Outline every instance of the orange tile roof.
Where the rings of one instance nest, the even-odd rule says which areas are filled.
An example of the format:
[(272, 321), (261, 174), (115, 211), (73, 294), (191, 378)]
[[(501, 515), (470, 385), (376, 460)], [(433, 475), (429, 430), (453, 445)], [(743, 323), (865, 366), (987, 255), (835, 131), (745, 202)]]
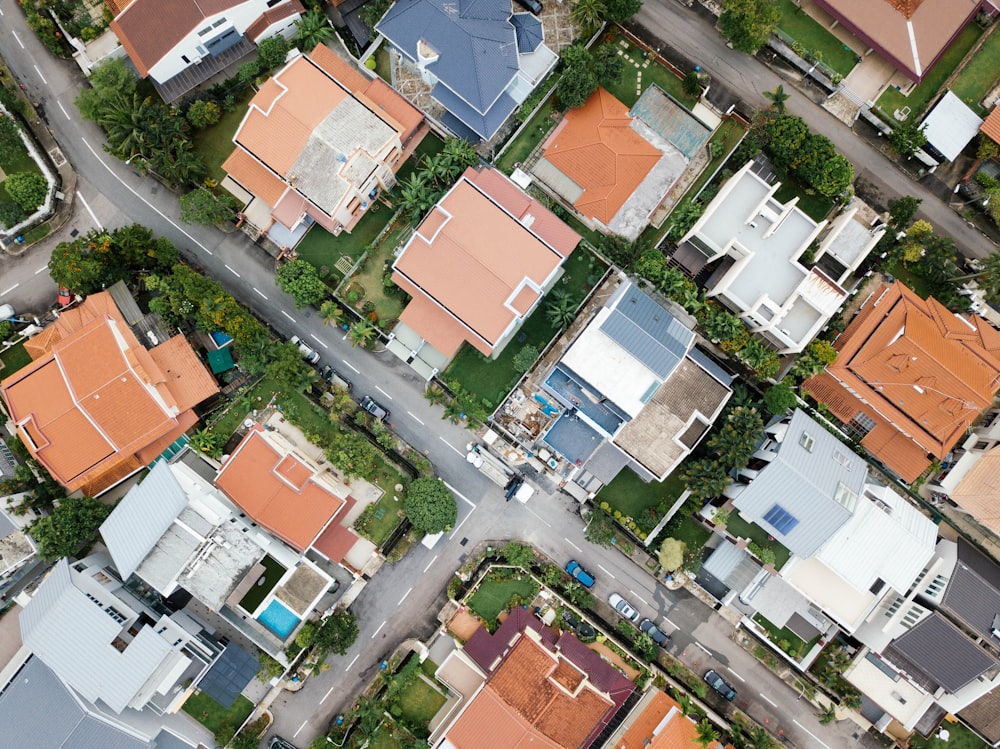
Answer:
[(932, 457), (943, 458), (992, 400), (1000, 386), (1000, 333), (972, 316), (964, 317), (953, 314), (932, 298), (922, 300), (901, 283), (880, 286), (837, 341), (838, 358), (821, 374), (804, 382), (802, 387), (820, 402), (826, 403), (837, 418), (848, 423), (859, 413), (866, 414), (876, 425), (861, 442), (869, 452), (904, 479), (912, 482), (929, 464)]
[[(611, 749), (698, 749), (703, 746), (698, 741), (697, 727), (692, 719), (684, 715), (678, 703), (665, 693), (657, 691), (642, 712), (635, 716), (622, 738), (615, 743)], [(712, 749), (721, 746), (718, 741), (714, 741), (706, 749)]]
[(316, 479), (317, 470), (304, 459), (280, 449), (267, 435), (263, 428), (258, 425), (246, 435), (220, 470), (215, 483), (221, 489), (255, 521), (299, 550), (306, 550), (344, 505), (344, 501)]
[(269, 206), (275, 206), (289, 188), (287, 184), (253, 157), (241, 148), (236, 148), (222, 165), (223, 170), (233, 179), (249, 192)]
[(1000, 144), (1000, 106), (995, 106), (980, 127), (980, 131), (995, 142)]
[[(331, 522), (312, 545), (314, 549), (336, 564), (341, 563), (359, 538), (354, 531), (344, 526), (342, 522)], [(356, 502), (353, 497), (349, 496), (345, 498), (344, 508), (340, 515), (341, 517), (348, 516)]]
[(557, 683), (556, 675), (565, 681), (569, 674), (562, 666), (563, 658), (550, 652), (529, 636), (522, 635), (486, 684), (447, 732), (446, 740), (457, 749), (480, 749), (485, 746), (500, 747), (573, 748), (581, 746), (615, 705), (611, 700), (580, 678), (573, 694)]
[(273, 25), (293, 16), (303, 13), (305, 9), (299, 0), (292, 0), (286, 3), (265, 11), (246, 29), (245, 36), (256, 44), (263, 33)]
[(972, 515), (977, 521), (995, 533), (1000, 534), (1000, 447), (995, 447), (978, 457), (974, 465), (949, 494), (950, 499), (961, 508)]
[(108, 292), (91, 295), (82, 305), (67, 311), (53, 324), (48, 347), (33, 363), (0, 382), (0, 391), (32, 454), (46, 467), (56, 480), (72, 491), (85, 486), (105, 490), (115, 476), (122, 477), (120, 464), (134, 462), (134, 456), (182, 426), (186, 429), (198, 420), (189, 409), (217, 391), (217, 386), (181, 335), (148, 352), (124, 322)]
[[(423, 296), (417, 288), (400, 278), (397, 284), (412, 297), (400, 316), (400, 321), (419, 333), (423, 339), (444, 356), (450, 358), (456, 354), (467, 337), (467, 330), (446, 311), (437, 306), (435, 302)], [(469, 342), (487, 356), (491, 349), (477, 338)]]
[[(394, 264), (393, 280), (414, 297), (424, 296), (443, 312), (435, 317), (449, 316), (463, 325), (465, 339), (484, 353), (490, 354), (522, 312), (511, 309), (523, 285), (542, 287), (575, 247), (581, 238), (563, 225), (572, 237), (558, 230), (548, 219), (558, 221), (551, 212), (516, 188), (513, 193), (498, 180), (508, 181), (491, 169), (480, 172), (469, 169), (417, 229)], [(412, 314), (407, 324), (428, 341), (436, 335), (433, 329), (418, 326), (418, 314)], [(558, 243), (545, 242), (537, 229), (539, 225), (545, 226), (546, 233)], [(420, 314), (430, 315), (425, 304)]]
[(36, 360), (50, 351), (52, 345), (61, 339), (61, 334), (55, 325), (50, 325), (39, 333), (26, 341), (24, 345), (25, 350), (33, 360)]
[(574, 205), (583, 215), (594, 218), (607, 226), (659, 160), (663, 154), (631, 127), (632, 119), (626, 106), (603, 88), (598, 88), (581, 107), (569, 110), (554, 135), (548, 141), (542, 156), (584, 191)]

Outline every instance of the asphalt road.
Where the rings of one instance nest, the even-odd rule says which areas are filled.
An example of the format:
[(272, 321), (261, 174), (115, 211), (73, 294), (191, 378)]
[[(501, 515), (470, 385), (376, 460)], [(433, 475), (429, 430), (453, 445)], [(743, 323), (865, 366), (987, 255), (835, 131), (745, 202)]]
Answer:
[[(441, 418), (441, 411), (422, 398), (423, 382), (394, 356), (353, 349), (340, 332), (325, 326), (311, 310), (296, 310), (291, 299), (273, 284), (273, 260), (240, 233), (223, 234), (213, 228), (180, 224), (176, 196), (102, 152), (103, 135), (95, 125), (81, 121), (72, 102), (84, 79), (73, 64), (53, 59), (27, 28), (15, 0), (0, 0), (0, 53), (43, 110), (56, 140), (80, 177), (73, 218), (58, 234), (19, 257), (0, 256), (0, 302), (12, 302), (18, 309), (40, 311), (53, 303), (55, 289), (44, 268), (55, 242), (97, 226), (114, 227), (138, 221), (172, 240), (184, 254), (287, 337), (296, 332), (316, 347), (324, 361), (342, 369), (354, 381), (356, 396), (368, 392), (391, 408), (393, 429), (425, 452), (439, 474), (460, 497), (458, 526), (433, 549), (417, 546), (405, 558), (376, 576), (353, 606), (362, 634), (347, 655), (330, 659), (330, 669), (310, 679), (300, 692), (282, 697), (276, 705), (275, 731), (303, 748), (324, 729), (332, 717), (349, 706), (359, 687), (370, 679), (380, 660), (405, 638), (431, 634), (450, 576), (480, 541), (516, 538), (531, 542), (561, 564), (575, 556), (597, 575), (596, 596), (620, 592), (674, 635), (674, 651), (696, 671), (714, 667), (730, 675), (738, 691), (737, 703), (795, 747), (851, 747), (858, 742), (849, 724), (820, 725), (809, 705), (731, 640), (732, 628), (710, 608), (685, 593), (670, 593), (618, 552), (587, 544), (575, 502), (564, 495), (537, 494), (527, 505), (504, 501), (500, 490), (464, 462), (464, 448), (470, 434)], [(671, 3), (648, 3), (641, 18), (650, 28), (691, 49), (714, 76), (744, 93), (773, 89), (779, 80), (755, 61), (724, 48), (713, 29)], [(917, 185), (895, 173), (882, 158), (842, 126), (836, 129), (825, 112), (804, 101), (792, 100), (789, 107), (832, 138), (857, 163), (886, 163), (885, 182), (911, 194)], [(946, 220), (930, 219), (942, 229)], [(843, 147), (845, 139), (856, 152)]]

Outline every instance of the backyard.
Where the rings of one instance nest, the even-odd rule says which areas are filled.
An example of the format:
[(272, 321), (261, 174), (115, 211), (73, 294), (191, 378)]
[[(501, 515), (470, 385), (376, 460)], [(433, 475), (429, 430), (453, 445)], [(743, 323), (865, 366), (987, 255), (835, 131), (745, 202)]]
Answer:
[(0, 361), (3, 365), (0, 369), (0, 378), (6, 377), (16, 372), (26, 365), (30, 364), (32, 360), (25, 350), (23, 341), (14, 346), (0, 353)]
[[(689, 553), (703, 548), (713, 533), (695, 520), (693, 516), (682, 509), (667, 523), (662, 532), (658, 537), (658, 541), (667, 538), (673, 538), (683, 542)], [(651, 548), (659, 548), (654, 543)]]
[(619, 511), (623, 516), (633, 518), (641, 529), (647, 533), (651, 531), (684, 490), (684, 484), (672, 474), (662, 482), (645, 482), (632, 470), (622, 469), (612, 482), (601, 489), (597, 497), (598, 502), (607, 502), (612, 512)]
[(254, 707), (253, 703), (241, 694), (229, 709), (225, 708), (208, 695), (202, 692), (197, 692), (186, 700), (183, 705), (183, 710), (212, 732), (220, 746), (227, 744), (232, 738), (236, 731), (250, 714)]
[(208, 177), (220, 183), (226, 175), (221, 166), (235, 148), (233, 138), (247, 111), (248, 102), (254, 92), (250, 89), (237, 100), (233, 111), (224, 112), (218, 122), (214, 125), (195, 132), (192, 139), (195, 151), (201, 155), (208, 169)]
[(727, 519), (726, 530), (736, 538), (749, 538), (751, 542), (763, 549), (770, 549), (774, 554), (775, 559), (774, 564), (775, 569), (779, 570), (787, 561), (790, 555), (789, 550), (771, 537), (764, 529), (757, 525), (744, 520), (737, 512), (733, 511)]
[(1000, 33), (994, 31), (964, 69), (960, 72), (951, 86), (951, 90), (982, 117), (986, 117), (988, 111), (982, 107), (981, 100), (989, 93), (1000, 77)]
[(798, 182), (795, 178), (789, 175), (778, 174), (777, 178), (781, 185), (775, 194), (775, 198), (783, 203), (790, 202), (793, 198), (798, 197), (797, 207), (817, 223), (825, 219), (834, 205), (832, 200), (821, 195)]
[(539, 591), (539, 585), (534, 579), (525, 573), (504, 568), (496, 568), (487, 574), (467, 603), (470, 609), (485, 621), (491, 630), (495, 628), (499, 614), (510, 607), (512, 599), (516, 596), (520, 602), (529, 603)]
[(987, 744), (968, 728), (954, 719), (947, 719), (941, 726), (949, 732), (947, 740), (935, 737), (924, 738), (918, 734), (913, 734), (909, 740), (911, 749), (987, 749)]
[(655, 62), (655, 59), (649, 60), (647, 66), (647, 52), (629, 41), (621, 38), (613, 38), (607, 43), (612, 43), (621, 52), (625, 65), (625, 70), (620, 80), (606, 89), (627, 106), (631, 107), (648, 87), (655, 83), (690, 111), (698, 99), (686, 93), (683, 88), (682, 81), (673, 71)]
[(418, 726), (426, 727), (446, 701), (445, 695), (439, 690), (421, 678), (415, 678), (409, 686), (400, 692), (396, 703), (401, 713), (401, 717), (409, 723)]
[[(521, 373), (514, 364), (514, 358), (521, 349), (527, 346), (535, 346), (540, 353), (558, 331), (547, 318), (544, 299), (528, 318), (515, 336), (496, 359), (489, 359), (465, 343), (441, 377), (445, 382), (456, 380), (472, 394), (489, 402), (491, 409), (499, 403), (518, 379)], [(593, 255), (584, 248), (578, 248), (564, 263), (565, 273), (555, 287), (567, 289), (578, 302), (593, 288), (604, 270)]]
[(376, 502), (368, 506), (354, 523), (355, 530), (380, 548), (401, 521), (398, 513), (401, 508), (401, 503), (396, 500), (390, 486), (388, 490)]
[(275, 586), (286, 570), (278, 561), (267, 555), (260, 561), (266, 569), (254, 585), (241, 600), (239, 605), (248, 612), (253, 614), (263, 601), (267, 595)]
[(806, 655), (819, 640), (822, 634), (817, 635), (807, 643), (802, 640), (799, 636), (786, 627), (778, 627), (774, 624), (759, 614), (755, 614), (752, 619), (766, 631), (771, 642), (793, 658), (798, 659)]
[(887, 89), (877, 101), (876, 106), (888, 122), (893, 123), (897, 121), (893, 116), (895, 111), (909, 107), (908, 119), (917, 120), (923, 113), (931, 99), (935, 97), (943, 83), (959, 64), (981, 35), (982, 30), (976, 23), (970, 23), (962, 31), (940, 59), (928, 73), (922, 82), (907, 96), (893, 88)]
[[(405, 305), (406, 297), (402, 291), (394, 286), (394, 293), (386, 293), (384, 278), (393, 260), (396, 248), (408, 233), (411, 227), (408, 221), (400, 217), (381, 242), (371, 248), (367, 257), (361, 267), (352, 277), (340, 296), (350, 295), (352, 291), (361, 292), (358, 300), (353, 306), (361, 311), (365, 302), (369, 301), (375, 305), (376, 324), (382, 326), (399, 318)], [(349, 298), (344, 301), (350, 302)]]
[[(507, 148), (496, 162), (496, 167), (508, 175), (514, 170), (514, 165), (526, 161), (532, 151), (552, 129), (558, 121), (558, 114), (554, 106), (554, 96), (550, 96), (530, 120), (528, 124), (513, 143)], [(552, 84), (545, 82), (546, 86)]]
[(845, 78), (859, 61), (859, 55), (806, 13), (792, 0), (778, 0), (777, 4), (781, 14), (779, 29), (798, 44), (815, 59), (821, 61)]

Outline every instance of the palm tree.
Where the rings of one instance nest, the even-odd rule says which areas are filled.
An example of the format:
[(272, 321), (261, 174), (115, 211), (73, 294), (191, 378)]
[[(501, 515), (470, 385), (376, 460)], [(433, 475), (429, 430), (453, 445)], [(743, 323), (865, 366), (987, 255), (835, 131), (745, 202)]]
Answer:
[(823, 725), (827, 725), (836, 720), (837, 714), (836, 707), (832, 702), (817, 712), (818, 721)]
[(339, 326), (345, 315), (344, 310), (335, 302), (331, 300), (326, 300), (320, 306), (319, 311), (323, 324)]
[(420, 172), (414, 172), (406, 179), (399, 183), (399, 199), (398, 204), (401, 210), (412, 218), (419, 218), (430, 209), (435, 201), (435, 192), (427, 182), (424, 174)]
[(751, 729), (749, 737), (751, 746), (755, 749), (773, 749), (775, 742), (766, 729), (758, 724)]
[(295, 24), (297, 31), (294, 41), (296, 46), (303, 52), (309, 52), (319, 45), (327, 43), (333, 36), (334, 32), (326, 15), (318, 8), (314, 8), (304, 13)]
[(362, 697), (356, 708), (357, 717), (351, 731), (352, 745), (357, 746), (366, 746), (375, 738), (384, 720), (384, 712), (378, 701), (371, 697)]
[(598, 29), (607, 14), (607, 7), (602, 0), (576, 0), (571, 10), (571, 18), (586, 36)]
[(779, 84), (773, 91), (765, 91), (761, 94), (771, 102), (770, 106), (777, 114), (784, 114), (786, 109), (785, 103), (791, 96), (783, 90), (783, 84)]
[(696, 729), (697, 735), (695, 740), (706, 749), (719, 739), (719, 735), (712, 724), (707, 719), (703, 719), (700, 723), (698, 723)]
[(446, 397), (444, 390), (439, 385), (431, 383), (425, 388), (425, 397), (431, 405), (437, 405), (443, 403)]
[(121, 158), (128, 158), (134, 155), (145, 156), (146, 142), (144, 124), (146, 107), (149, 100), (134, 92), (131, 96), (117, 94), (107, 100), (97, 122), (107, 131), (108, 141), (114, 153)]
[(204, 428), (195, 432), (190, 438), (189, 443), (193, 450), (207, 454), (212, 457), (216, 457), (216, 454), (222, 446), (222, 439), (220, 435), (206, 428)]
[(456, 138), (450, 138), (445, 141), (444, 147), (440, 153), (440, 157), (448, 166), (453, 176), (457, 177), (467, 166), (473, 166), (478, 163), (479, 157), (474, 146), (464, 139)]
[(558, 288), (549, 293), (549, 302), (546, 308), (546, 316), (551, 324), (556, 328), (560, 330), (567, 328), (575, 319), (577, 303), (566, 289)]
[(368, 320), (361, 320), (354, 323), (350, 328), (349, 335), (353, 346), (361, 345), (366, 348), (373, 343), (377, 336), (377, 330)]
[(677, 695), (676, 700), (684, 716), (690, 714), (693, 704), (690, 695), (682, 692)]

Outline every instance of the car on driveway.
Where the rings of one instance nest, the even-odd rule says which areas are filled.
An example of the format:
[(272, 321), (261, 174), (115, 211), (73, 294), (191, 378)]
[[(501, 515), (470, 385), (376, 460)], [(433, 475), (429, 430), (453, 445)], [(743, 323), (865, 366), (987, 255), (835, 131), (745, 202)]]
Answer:
[(389, 418), (390, 414), (389, 410), (385, 408), (369, 396), (365, 395), (360, 402), (361, 408), (376, 418), (382, 420)]
[(710, 687), (728, 701), (732, 701), (736, 697), (736, 692), (734, 688), (714, 670), (709, 670), (704, 674), (704, 679)]
[(565, 569), (568, 573), (585, 587), (590, 588), (595, 584), (595, 580), (591, 574), (587, 571), (575, 560), (570, 560)]
[(309, 363), (315, 365), (320, 361), (320, 354), (303, 341), (298, 335), (290, 337), (290, 342), (295, 345), (296, 345), (303, 359)]
[(352, 383), (341, 375), (339, 372), (329, 365), (325, 365), (320, 370), (320, 375), (324, 381), (333, 386), (343, 388), (349, 391), (352, 389)]
[(639, 613), (630, 603), (617, 593), (614, 593), (609, 596), (608, 602), (614, 608), (617, 613), (627, 620), (635, 623), (639, 618)]
[(646, 618), (640, 622), (639, 627), (640, 631), (646, 634), (659, 646), (665, 648), (669, 647), (671, 642), (671, 637), (658, 628), (650, 619)]

